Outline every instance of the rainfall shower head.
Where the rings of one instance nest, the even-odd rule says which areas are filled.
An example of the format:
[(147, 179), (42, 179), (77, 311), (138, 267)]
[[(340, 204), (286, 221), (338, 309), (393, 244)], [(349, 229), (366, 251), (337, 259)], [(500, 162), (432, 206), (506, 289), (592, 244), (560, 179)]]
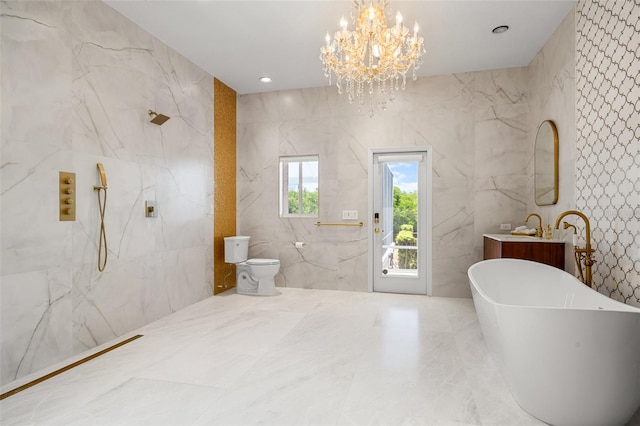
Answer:
[(150, 122), (157, 125), (161, 125), (165, 123), (166, 121), (170, 119), (170, 117), (163, 115), (149, 109), (148, 113), (151, 118)]

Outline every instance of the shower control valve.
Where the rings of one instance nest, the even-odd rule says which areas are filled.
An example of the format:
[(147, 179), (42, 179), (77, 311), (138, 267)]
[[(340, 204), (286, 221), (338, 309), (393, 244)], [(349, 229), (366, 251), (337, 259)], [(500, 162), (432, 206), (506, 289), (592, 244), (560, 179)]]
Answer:
[(75, 203), (75, 173), (71, 172), (59, 172), (59, 221), (76, 221), (76, 213), (74, 205)]
[(145, 216), (151, 218), (156, 218), (158, 217), (157, 206), (156, 201), (146, 201), (145, 204)]

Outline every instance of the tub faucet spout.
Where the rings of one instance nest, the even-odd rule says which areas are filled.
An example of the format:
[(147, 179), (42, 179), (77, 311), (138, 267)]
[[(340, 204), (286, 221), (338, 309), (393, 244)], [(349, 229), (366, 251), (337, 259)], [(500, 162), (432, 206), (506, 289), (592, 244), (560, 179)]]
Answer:
[[(595, 250), (591, 248), (590, 233), (590, 223), (587, 217), (583, 213), (576, 210), (569, 210), (560, 214), (556, 220), (555, 225), (555, 229), (559, 229), (560, 222), (565, 216), (572, 215), (577, 215), (585, 222), (586, 241), (586, 245), (584, 249), (574, 248), (578, 265), (580, 269), (580, 276), (585, 278), (581, 279), (587, 286), (592, 287), (592, 267), (595, 262), (592, 257), (592, 255)], [(582, 271), (582, 267), (579, 261), (580, 258), (584, 258), (584, 263), (585, 271), (583, 276)], [(569, 226), (565, 226), (566, 230)]]
[(542, 237), (543, 235), (542, 219), (540, 215), (536, 213), (531, 213), (525, 218), (525, 222), (528, 222), (529, 218), (533, 216), (537, 217), (538, 221), (538, 226), (536, 229), (537, 233), (537, 237)]

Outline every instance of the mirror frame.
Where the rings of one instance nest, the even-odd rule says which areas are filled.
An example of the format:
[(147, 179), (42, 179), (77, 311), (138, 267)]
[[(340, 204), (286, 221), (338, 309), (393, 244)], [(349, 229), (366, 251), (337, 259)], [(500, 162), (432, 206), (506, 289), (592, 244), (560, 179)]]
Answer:
[[(553, 205), (557, 203), (558, 199), (559, 175), (558, 168), (559, 170), (559, 156), (558, 151), (559, 139), (556, 124), (551, 120), (545, 120), (539, 125), (537, 132), (534, 147), (534, 194), (535, 204), (539, 206)], [(542, 160), (538, 155), (538, 146), (541, 144), (550, 144), (553, 143), (553, 199), (550, 199), (546, 193), (542, 196), (538, 196), (538, 168)], [(541, 134), (541, 130), (546, 130), (546, 126), (550, 129), (553, 140), (548, 137), (546, 141), (541, 139), (545, 134)]]

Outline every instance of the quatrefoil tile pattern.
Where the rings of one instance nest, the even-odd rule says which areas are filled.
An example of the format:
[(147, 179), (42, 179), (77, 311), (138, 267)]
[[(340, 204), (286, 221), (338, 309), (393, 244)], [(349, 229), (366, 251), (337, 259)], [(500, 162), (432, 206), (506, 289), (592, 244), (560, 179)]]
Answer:
[(593, 281), (598, 291), (620, 301), (640, 307), (640, 5), (640, 0), (580, 0), (576, 7), (576, 27), (577, 147), (576, 170), (577, 208), (590, 217), (596, 264), (593, 271)]

